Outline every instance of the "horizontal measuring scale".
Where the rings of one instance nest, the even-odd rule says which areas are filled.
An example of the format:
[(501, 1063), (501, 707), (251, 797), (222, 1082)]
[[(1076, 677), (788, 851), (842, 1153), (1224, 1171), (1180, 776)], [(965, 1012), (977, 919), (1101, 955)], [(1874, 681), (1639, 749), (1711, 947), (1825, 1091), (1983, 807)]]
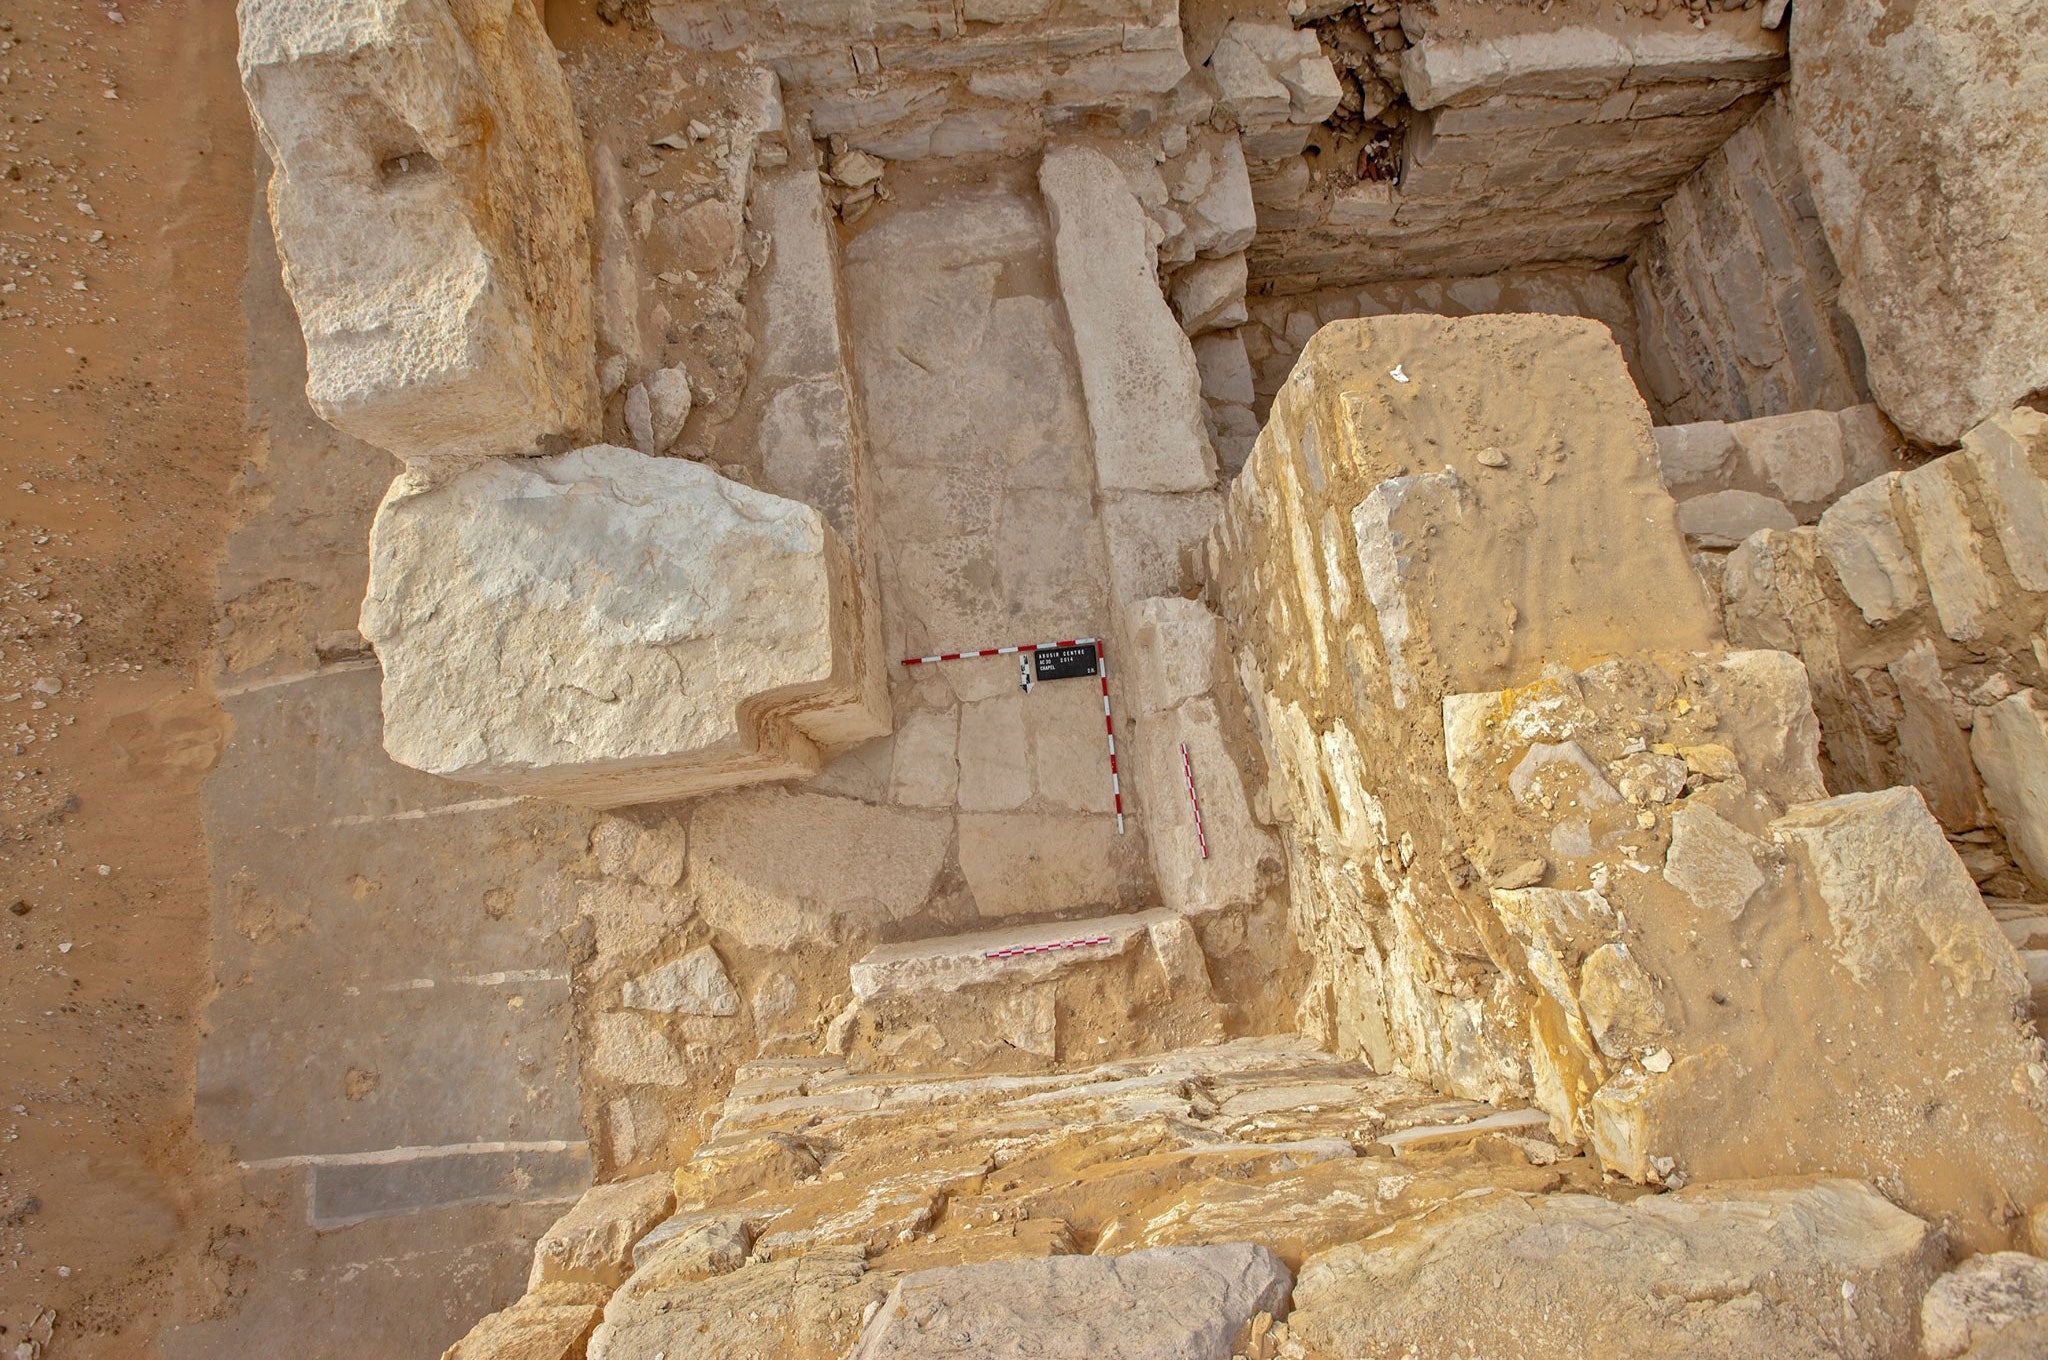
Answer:
[(1049, 642), (1020, 644), (905, 658), (901, 662), (904, 667), (1012, 655), (1026, 657), (1022, 685), (1028, 691), (1032, 682), (1095, 677), (1099, 679), (1115, 816), (1119, 836), (1125, 832), (1117, 754), (1112, 717), (1105, 649), (1100, 639), (1078, 638)]

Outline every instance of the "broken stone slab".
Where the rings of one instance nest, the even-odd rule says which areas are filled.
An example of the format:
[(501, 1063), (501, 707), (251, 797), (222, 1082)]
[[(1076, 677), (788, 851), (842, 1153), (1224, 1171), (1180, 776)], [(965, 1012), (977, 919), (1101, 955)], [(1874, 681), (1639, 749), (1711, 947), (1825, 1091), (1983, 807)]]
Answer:
[(1844, 591), (1870, 624), (1882, 624), (1912, 610), (1926, 598), (1922, 576), (1901, 527), (1895, 501), (1901, 474), (1892, 471), (1852, 489), (1822, 513), (1817, 525), (1816, 546), (1826, 557)]
[(1984, 803), (1966, 735), (1957, 723), (1954, 702), (1932, 641), (1922, 638), (1885, 667), (1896, 688), (1901, 712), (1896, 729), (1897, 752), (1902, 775), (1919, 789), (1937, 819), (1951, 832), (1966, 832), (1990, 823), (1990, 813)]
[(632, 1271), (635, 1243), (670, 1213), (674, 1202), (673, 1177), (665, 1172), (590, 1188), (536, 1243), (527, 1285), (530, 1292), (552, 1284), (593, 1284), (609, 1289), (618, 1287)]
[[(2037, 115), (2048, 99), (2048, 67), (2011, 65), (2010, 56), (2048, 45), (2048, 12), (2038, 6), (1983, 0), (1925, 8), (1901, 19), (1854, 0), (1816, 0), (1801, 7), (1792, 57), (1790, 104), (1819, 219), (1842, 275), (1840, 301), (1860, 336), (1874, 400), (1912, 439), (1934, 447), (1952, 446), (1968, 429), (2048, 386), (2048, 186), (2034, 170), (2048, 157), (2048, 127)], [(1942, 211), (1932, 216), (1923, 210), (1937, 178)]]
[(1215, 480), (1215, 462), (1203, 424), (1199, 377), (1189, 343), (1160, 292), (1146, 217), (1114, 162), (1097, 150), (1073, 144), (1048, 148), (1038, 174), (1052, 226), (1057, 273), (1079, 363), (1100, 486), (1111, 490), (1184, 491), (1206, 488)]
[(2036, 884), (2048, 886), (2048, 719), (2040, 693), (2027, 688), (1977, 712), (1969, 743), (1971, 758), (1982, 779), (1984, 793), (2020, 867)]
[(733, 483), (701, 464), (596, 446), (556, 457), (481, 465), (438, 484), (407, 473), (393, 483), (372, 527), (370, 579), (360, 625), (382, 662), (385, 749), (400, 763), (442, 776), (603, 807), (671, 799), (742, 783), (815, 774), (826, 750), (883, 734), (889, 726), (878, 655), (865, 643), (838, 538), (813, 508)]
[(1361, 1242), (1320, 1253), (1304, 1263), (1296, 1283), (1289, 1335), (1313, 1353), (1381, 1360), (1420, 1354), (1583, 1355), (1591, 1337), (1602, 1353), (1674, 1360), (1712, 1354), (1735, 1356), (1857, 1354), (1905, 1359), (1919, 1297), (1941, 1269), (1945, 1252), (1939, 1231), (1856, 1181), (1821, 1180), (1699, 1186), (1622, 1205), (1588, 1195), (1486, 1196), (1462, 1200)]
[(2048, 1261), (2023, 1252), (2003, 1251), (1974, 1256), (1936, 1281), (1926, 1294), (1920, 1310), (1922, 1355), (1928, 1360), (1952, 1360), (1982, 1345), (2011, 1324), (2048, 1317)]
[(739, 1013), (740, 997), (716, 951), (708, 944), (645, 975), (626, 981), (620, 1003), (628, 1009), (705, 1016), (731, 1016)]
[(488, 1315), (442, 1355), (442, 1360), (579, 1360), (583, 1355), (586, 1341), (603, 1315), (600, 1303), (542, 1303), (523, 1299), (512, 1307)]
[[(1188, 916), (1255, 903), (1280, 876), (1283, 856), (1278, 840), (1253, 815), (1237, 765), (1224, 738), (1217, 703), (1206, 695), (1136, 721), (1134, 779), (1138, 805), (1146, 816), (1149, 848), (1162, 902), (1172, 911)], [(1201, 807), (1202, 827), (1198, 838), (1187, 788), (1190, 768)]]
[(239, 7), (241, 79), (273, 170), (268, 202), (285, 276), (307, 345), (307, 396), (320, 416), (345, 432), (409, 460), (550, 452), (595, 432), (599, 422), (589, 228), (594, 208), (576, 116), (553, 46), (532, 5), (454, 6), (443, 0), (349, 0), (338, 8), (281, 0), (248, 0)]
[[(748, 1263), (714, 1277), (672, 1281), (653, 1271), (644, 1282), (637, 1276), (613, 1295), (589, 1343), (588, 1360), (649, 1360), (660, 1355), (725, 1360), (761, 1360), (790, 1355), (844, 1355), (861, 1329), (864, 1312), (888, 1293), (889, 1277), (868, 1271), (863, 1248), (833, 1247), (781, 1258)], [(709, 1338), (716, 1338), (716, 1350), (706, 1347)]]
[(1759, 862), (1769, 859), (1767, 845), (1727, 821), (1708, 805), (1688, 803), (1673, 815), (1671, 841), (1663, 869), (1663, 878), (1702, 910), (1714, 912), (1731, 920), (1740, 915), (1767, 879)]
[(1790, 505), (1823, 503), (1832, 498), (1848, 473), (1842, 429), (1832, 411), (1801, 411), (1738, 422), (1728, 427), (1743, 465), (1771, 494)]
[(1251, 407), (1257, 400), (1253, 372), (1242, 336), (1235, 332), (1200, 336), (1193, 344), (1205, 399), (1211, 402)]
[(1490, 1134), (1505, 1134), (1513, 1136), (1547, 1136), (1551, 1120), (1541, 1109), (1527, 1108), (1484, 1115), (1464, 1123), (1416, 1125), (1387, 1134), (1378, 1140), (1396, 1158), (1426, 1151), (1436, 1151), (1460, 1145)]
[(1039, 1355), (1110, 1357), (1172, 1356), (1179, 1360), (1231, 1360), (1256, 1315), (1283, 1313), (1290, 1289), (1289, 1271), (1268, 1249), (1248, 1242), (1209, 1246), (1152, 1248), (1117, 1256), (1055, 1256), (912, 1272), (897, 1281), (851, 1354), (850, 1360), (921, 1360), (969, 1354), (994, 1360), (1018, 1360)]
[(1799, 520), (1782, 501), (1753, 491), (1730, 489), (1693, 497), (1679, 502), (1677, 510), (1678, 525), (1683, 533), (1703, 546), (1719, 548), (1733, 547), (1759, 530), (1795, 528)]

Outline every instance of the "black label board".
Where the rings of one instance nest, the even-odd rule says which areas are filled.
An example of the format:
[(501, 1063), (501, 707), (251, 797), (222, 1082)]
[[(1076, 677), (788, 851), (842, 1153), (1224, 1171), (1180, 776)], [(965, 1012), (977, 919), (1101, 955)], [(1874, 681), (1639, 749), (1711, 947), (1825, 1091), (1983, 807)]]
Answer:
[(1035, 680), (1041, 681), (1088, 677), (1097, 674), (1097, 650), (1093, 644), (1059, 647), (1042, 647), (1035, 650), (1033, 656)]

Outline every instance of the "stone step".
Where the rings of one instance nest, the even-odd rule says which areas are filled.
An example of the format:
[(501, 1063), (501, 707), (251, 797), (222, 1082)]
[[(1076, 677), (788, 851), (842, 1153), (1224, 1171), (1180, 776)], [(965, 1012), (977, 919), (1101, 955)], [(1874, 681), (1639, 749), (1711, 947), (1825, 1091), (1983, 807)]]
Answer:
[(850, 970), (854, 1001), (830, 1029), (827, 1046), (856, 1070), (901, 1072), (947, 1070), (996, 1073), (1034, 1071), (1176, 1048), (1221, 1037), (1221, 1009), (1213, 995), (1203, 949), (1192, 925), (1168, 910), (1085, 919), (1011, 924), (967, 934), (880, 946)]

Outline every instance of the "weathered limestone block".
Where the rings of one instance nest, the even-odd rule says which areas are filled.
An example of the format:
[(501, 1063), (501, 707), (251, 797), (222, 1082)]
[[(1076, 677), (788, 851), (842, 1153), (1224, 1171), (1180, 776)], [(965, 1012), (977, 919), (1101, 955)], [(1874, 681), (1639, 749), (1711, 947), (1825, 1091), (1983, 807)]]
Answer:
[(527, 1287), (530, 1292), (551, 1284), (595, 1284), (608, 1289), (617, 1287), (632, 1271), (634, 1245), (672, 1210), (674, 1201), (672, 1176), (660, 1173), (590, 1188), (570, 1211), (549, 1228), (536, 1245)]
[(1977, 713), (1970, 740), (1970, 754), (1983, 782), (1984, 792), (2020, 866), (2035, 883), (2048, 886), (2048, 720), (2041, 695), (2032, 689), (2020, 691)]
[(739, 1013), (739, 995), (715, 949), (707, 945), (626, 983), (622, 991), (622, 1004), (629, 1009), (704, 1016), (733, 1016)]
[(1918, 546), (1920, 565), (1942, 630), (1954, 640), (1967, 642), (1983, 638), (2000, 603), (2001, 593), (1984, 556), (1984, 540), (1974, 527), (1969, 511), (1969, 494), (1962, 481), (1961, 460), (1946, 456), (1902, 474), (1898, 487)]
[(1289, 1334), (1318, 1354), (1385, 1360), (1420, 1354), (1564, 1357), (1597, 1353), (1645, 1357), (1857, 1355), (1912, 1360), (1913, 1317), (1920, 1294), (1941, 1269), (1944, 1253), (1939, 1231), (1855, 1181), (1831, 1180), (1806, 1183), (1706, 1186), (1620, 1205), (1590, 1196), (1488, 1196), (1464, 1201), (1363, 1242), (1323, 1252), (1304, 1263), (1295, 1287)]
[(1065, 144), (1048, 149), (1038, 175), (1051, 220), (1060, 287), (1071, 326), (1094, 443), (1098, 481), (1105, 490), (1184, 491), (1208, 487), (1215, 478), (1215, 461), (1203, 423), (1199, 378), (1191, 348), (1160, 291), (1146, 217), (1114, 162), (1097, 150)]
[(1708, 547), (1732, 547), (1759, 530), (1793, 528), (1798, 522), (1797, 518), (1781, 500), (1757, 492), (1731, 489), (1693, 497), (1678, 504), (1678, 520), (1681, 530), (1689, 537)]
[(1247, 318), (1245, 303), (1247, 274), (1244, 256), (1240, 253), (1219, 259), (1195, 261), (1174, 274), (1169, 297), (1184, 331), (1192, 337), (1241, 325)]
[(465, 1337), (444, 1353), (442, 1360), (576, 1360), (583, 1355), (585, 1342), (602, 1316), (602, 1307), (594, 1303), (541, 1303), (523, 1299), (512, 1307), (485, 1316)]
[(969, 934), (884, 945), (869, 952), (851, 970), (853, 996), (843, 1040), (833, 1045), (855, 1070), (922, 1071), (949, 1068), (973, 1072), (1040, 1070), (1075, 1060), (1097, 1061), (1199, 1042), (1221, 1034), (1203, 951), (1192, 927), (1171, 911), (1156, 910), (1128, 915), (998, 927)]
[(1006, 1359), (1034, 1354), (1101, 1357), (1155, 1355), (1197, 1360), (1229, 1360), (1256, 1314), (1283, 1311), (1291, 1281), (1286, 1267), (1263, 1246), (1240, 1244), (1142, 1250), (1119, 1256), (1060, 1255), (913, 1272), (898, 1280), (851, 1354), (850, 1360), (932, 1360), (964, 1354)]
[[(1886, 1176), (1901, 1202), (1979, 1246), (2004, 1245), (2011, 1229), (1999, 1203), (2048, 1189), (2047, 1071), (2021, 1026), (2026, 978), (1935, 820), (1911, 789), (1825, 801), (1809, 667), (1847, 693), (1827, 629), (1809, 528), (1762, 532), (1730, 559), (1730, 617), (1810, 651), (1723, 650), (1659, 485), (1646, 417), (1604, 330), (1545, 317), (1409, 318), (1328, 325), (1306, 348), (1230, 498), (1218, 544), (1220, 601), (1271, 766), (1270, 798), (1288, 844), (1295, 928), (1317, 971), (1301, 1019), (1309, 1033), (1467, 1096), (1536, 1103), (1559, 1141), (1589, 1147), (1609, 1171), (1649, 1182), (1825, 1172)], [(1890, 1110), (1928, 1110), (1907, 1131)]]
[(1962, 452), (1970, 464), (2008, 569), (2022, 589), (2048, 592), (2048, 485), (2040, 474), (2048, 462), (2048, 415), (2022, 406), (1982, 423), (1963, 436)]
[(1855, 322), (1867, 354), (1869, 386), (1879, 405), (1909, 436), (1936, 447), (1954, 444), (1968, 428), (2048, 386), (2048, 188), (2037, 171), (2048, 154), (2048, 127), (2037, 114), (2048, 101), (2048, 69), (2022, 56), (2048, 45), (2048, 10), (2016, 0), (1984, 0), (1922, 8), (1904, 16), (1851, 0), (1820, 0), (1800, 6), (1794, 21), (1791, 103), (1821, 222), (1843, 275), (1841, 302)]
[(1929, 1360), (1953, 1360), (1983, 1344), (2012, 1324), (2048, 1316), (2048, 1262), (2024, 1252), (1991, 1252), (1971, 1258), (1936, 1281), (1925, 1296), (1920, 1312), (1922, 1355)]
[(844, 1355), (860, 1331), (864, 1310), (887, 1294), (889, 1278), (868, 1273), (861, 1247), (840, 1247), (752, 1263), (709, 1278), (678, 1281), (651, 1270), (644, 1281), (638, 1275), (612, 1297), (588, 1346), (589, 1360), (650, 1360), (657, 1355), (703, 1357), (707, 1360), (760, 1360), (789, 1355)]
[(286, 283), (306, 337), (309, 399), (336, 428), (407, 458), (515, 454), (559, 449), (594, 431), (598, 423), (589, 224), (594, 208), (567, 83), (531, 0), (352, 0), (336, 5), (240, 0), (241, 77), (273, 168), (269, 201)]
[(866, 739), (888, 730), (879, 661), (864, 642), (837, 537), (813, 508), (732, 483), (700, 464), (596, 446), (557, 457), (482, 465), (440, 485), (409, 473), (395, 481), (372, 527), (370, 581), (360, 627), (382, 661), (386, 748), (398, 762), (444, 776), (605, 807), (670, 799), (739, 783), (814, 774), (826, 748)]
[(1732, 427), (1724, 422), (1708, 421), (1658, 427), (1654, 432), (1659, 472), (1665, 486), (1676, 497), (1727, 489), (1736, 453), (1736, 445)]
[(1901, 473), (1887, 473), (1847, 492), (1819, 517), (1816, 542), (1846, 593), (1868, 622), (1880, 625), (1917, 607), (1925, 598), (1925, 584), (1903, 533), (1897, 507)]

